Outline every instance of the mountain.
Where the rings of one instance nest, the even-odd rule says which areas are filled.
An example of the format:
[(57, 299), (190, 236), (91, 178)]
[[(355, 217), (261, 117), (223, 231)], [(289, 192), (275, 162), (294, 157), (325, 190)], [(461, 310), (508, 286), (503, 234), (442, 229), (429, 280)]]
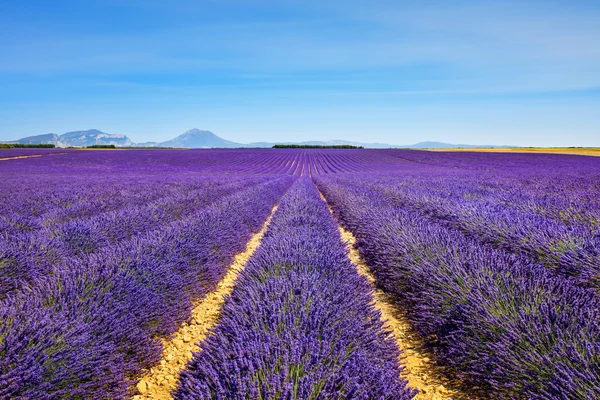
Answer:
[(42, 134), (23, 138), (16, 141), (10, 143), (27, 144), (53, 144), (58, 147), (59, 143), (61, 143), (59, 135), (52, 133), (48, 133), (46, 134)]
[(65, 143), (69, 146), (81, 147), (95, 145), (113, 145), (123, 147), (131, 146), (133, 143), (127, 136), (120, 134), (110, 134), (94, 129), (83, 131), (76, 131), (70, 132), (60, 135), (61, 142)]
[(423, 148), (514, 148), (519, 146), (510, 146), (504, 145), (500, 146), (494, 145), (479, 145), (457, 144), (452, 144), (440, 142), (435, 142), (428, 141), (424, 142), (420, 142), (412, 145), (404, 146), (398, 146), (405, 148), (412, 148), (416, 149)]
[(94, 129), (69, 132), (59, 135), (52, 133), (26, 137), (9, 143), (29, 144), (53, 144), (57, 147), (82, 147), (94, 145), (113, 145), (121, 147), (125, 147), (133, 145), (131, 141), (127, 136), (120, 134), (110, 134)]
[(365, 143), (341, 140), (291, 142), (287, 141), (275, 142), (254, 142), (247, 144), (238, 143), (226, 140), (209, 131), (196, 129), (189, 130), (171, 140), (160, 143), (155, 142), (133, 143), (127, 136), (120, 134), (109, 134), (96, 129), (68, 132), (61, 135), (51, 133), (23, 138), (9, 143), (34, 144), (53, 144), (59, 147), (82, 147), (94, 145), (114, 145), (118, 147), (158, 147), (191, 148), (269, 148), (276, 144), (325, 145), (345, 145), (362, 146), (366, 148), (466, 148), (488, 147), (505, 148), (517, 146), (469, 145), (427, 141), (409, 145), (397, 145), (382, 143)]
[(236, 148), (243, 147), (244, 145), (223, 139), (211, 132), (197, 129), (191, 129), (171, 140), (159, 144), (160, 147), (191, 148)]

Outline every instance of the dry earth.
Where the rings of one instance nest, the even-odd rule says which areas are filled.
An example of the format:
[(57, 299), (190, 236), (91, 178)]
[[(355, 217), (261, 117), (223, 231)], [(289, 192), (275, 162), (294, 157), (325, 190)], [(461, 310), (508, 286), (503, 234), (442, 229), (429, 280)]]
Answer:
[(178, 331), (169, 340), (163, 340), (163, 357), (159, 364), (148, 371), (140, 380), (137, 385), (138, 394), (133, 397), (134, 400), (150, 399), (161, 400), (172, 399), (170, 392), (177, 387), (180, 372), (185, 368), (187, 362), (191, 360), (193, 353), (201, 350), (201, 343), (207, 336), (212, 328), (217, 324), (226, 296), (230, 294), (240, 273), (244, 268), (246, 263), (259, 245), (277, 207), (276, 205), (259, 232), (253, 235), (243, 252), (237, 255), (224, 278), (220, 281), (215, 290), (197, 303), (192, 311), (192, 316), (189, 322), (183, 323)]
[[(411, 387), (420, 390), (415, 399), (420, 400), (436, 400), (462, 398), (455, 390), (449, 387), (450, 383), (448, 379), (444, 377), (434, 363), (432, 354), (426, 350), (418, 334), (411, 328), (405, 315), (394, 305), (392, 300), (380, 289), (376, 287), (374, 277), (361, 255), (355, 247), (356, 239), (352, 233), (339, 225), (339, 229), (342, 240), (347, 243), (348, 257), (356, 267), (359, 273), (365, 277), (371, 284), (374, 305), (381, 313), (385, 328), (389, 331), (403, 353), (399, 360), (404, 368), (402, 375), (408, 382)], [(321, 198), (325, 201), (327, 200), (321, 193)]]
[[(160, 400), (172, 399), (171, 392), (177, 386), (180, 373), (191, 359), (194, 352), (201, 350), (201, 343), (217, 323), (226, 296), (230, 294), (239, 275), (248, 260), (259, 245), (277, 207), (274, 207), (269, 217), (259, 232), (250, 239), (244, 251), (236, 256), (226, 275), (214, 291), (198, 302), (192, 311), (192, 316), (189, 322), (183, 323), (179, 330), (170, 338), (163, 340), (163, 357), (159, 364), (148, 371), (139, 381), (136, 387), (138, 392), (132, 399), (137, 400), (149, 399)], [(411, 328), (407, 320), (384, 292), (375, 287), (375, 279), (354, 245), (356, 241), (352, 233), (339, 226), (340, 235), (347, 244), (348, 256), (360, 274), (366, 277), (373, 287), (373, 297), (374, 305), (381, 313), (385, 326), (403, 352), (400, 361), (404, 367), (403, 376), (408, 381), (410, 386), (419, 390), (417, 400), (438, 400), (462, 397), (449, 387), (449, 380), (442, 376), (432, 360), (432, 355), (424, 347), (419, 337)]]

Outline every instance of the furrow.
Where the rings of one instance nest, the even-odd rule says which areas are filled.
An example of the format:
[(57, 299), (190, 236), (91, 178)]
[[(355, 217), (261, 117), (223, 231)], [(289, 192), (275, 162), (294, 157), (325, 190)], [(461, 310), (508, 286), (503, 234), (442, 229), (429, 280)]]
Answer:
[(228, 268), (226, 275), (218, 284), (216, 289), (208, 294), (196, 304), (192, 311), (192, 315), (189, 322), (183, 323), (178, 331), (169, 340), (163, 340), (163, 357), (159, 364), (151, 369), (140, 380), (137, 385), (138, 394), (133, 397), (134, 400), (150, 399), (159, 400), (173, 399), (170, 393), (177, 386), (180, 373), (192, 358), (193, 353), (199, 351), (201, 342), (206, 338), (212, 328), (217, 324), (226, 296), (230, 294), (240, 273), (245, 267), (248, 260), (258, 247), (265, 233), (278, 206), (275, 205), (260, 231), (253, 235), (248, 242), (244, 251), (236, 255), (234, 261)]
[[(458, 394), (449, 387), (449, 379), (443, 376), (433, 362), (433, 355), (426, 350), (418, 335), (411, 327), (406, 317), (393, 303), (389, 296), (375, 286), (375, 278), (359, 252), (355, 247), (356, 239), (352, 233), (340, 224), (337, 225), (342, 239), (347, 245), (348, 257), (359, 273), (367, 279), (372, 287), (373, 302), (376, 309), (380, 311), (384, 326), (395, 340), (402, 353), (399, 359), (404, 368), (401, 376), (408, 381), (410, 387), (418, 389), (419, 393), (415, 396), (415, 400), (437, 400), (459, 398)], [(321, 198), (327, 203), (326, 199), (320, 191)], [(335, 216), (330, 205), (328, 204), (330, 212)]]

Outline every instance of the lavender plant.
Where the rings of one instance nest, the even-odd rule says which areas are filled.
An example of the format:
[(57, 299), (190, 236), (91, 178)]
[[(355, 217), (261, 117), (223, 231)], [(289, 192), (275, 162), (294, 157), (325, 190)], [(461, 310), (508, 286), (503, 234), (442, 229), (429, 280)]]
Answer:
[(302, 177), (285, 195), (260, 246), (247, 265), (222, 311), (222, 319), (212, 335), (202, 344), (203, 350), (196, 354), (181, 376), (181, 382), (175, 394), (176, 399), (243, 399), (252, 398), (327, 399), (331, 398), (382, 399), (410, 399), (415, 393), (400, 376), (401, 368), (398, 363), (399, 352), (394, 342), (383, 329), (379, 314), (372, 306), (369, 285), (347, 258), (335, 222), (311, 181)]
[(439, 362), (471, 392), (486, 398), (583, 399), (600, 397), (599, 301), (600, 159), (592, 157), (510, 154), (442, 153), (408, 150), (297, 150), (293, 149), (80, 151), (60, 149), (0, 149), (0, 156), (35, 155), (40, 156), (0, 162), (0, 398), (128, 398), (140, 373), (158, 362), (161, 351), (159, 338), (170, 335), (189, 315), (192, 300), (202, 298), (223, 276), (226, 267), (297, 176), (303, 177), (282, 203), (262, 246), (252, 259), (224, 309), (222, 322), (186, 371), (176, 395), (182, 398), (276, 397), (301, 398), (410, 398), (413, 393), (399, 376), (398, 354), (369, 303), (368, 286), (347, 261), (335, 224), (307, 176), (316, 180), (343, 222), (358, 236), (358, 244), (381, 285), (408, 313), (414, 327), (434, 349)]
[(0, 241), (0, 259), (5, 268), (0, 271), (0, 298), (25, 284), (34, 285), (37, 277), (46, 275), (53, 267), (64, 263), (68, 257), (84, 257), (96, 252), (105, 247), (112, 246), (122, 241), (131, 239), (137, 235), (153, 231), (159, 231), (175, 221), (182, 219), (193, 219), (195, 214), (207, 206), (225, 196), (265, 181), (262, 179), (245, 178), (232, 180), (227, 183), (218, 180), (205, 178), (194, 183), (201, 187), (181, 194), (173, 193), (166, 199), (159, 199), (146, 205), (134, 202), (116, 211), (111, 211), (84, 218), (72, 219), (66, 222), (41, 228), (35, 231), (9, 235)]
[(140, 236), (115, 246), (105, 248), (83, 259), (71, 259), (52, 270), (50, 277), (40, 280), (35, 286), (9, 297), (0, 304), (0, 397), (45, 399), (70, 398), (125, 398), (129, 395), (136, 376), (159, 360), (161, 348), (158, 338), (172, 332), (190, 315), (191, 300), (202, 296), (214, 287), (237, 252), (241, 251), (252, 232), (258, 230), (275, 203), (291, 182), (287, 179), (279, 179), (233, 194), (188, 220), (177, 222), (165, 229)]
[(479, 387), (485, 397), (498, 398), (557, 399), (586, 399), (600, 397), (600, 304), (596, 295), (590, 291), (577, 287), (530, 260), (495, 249), (438, 224), (432, 223), (415, 211), (394, 206), (381, 194), (363, 188), (361, 182), (354, 180), (353, 185), (338, 182), (331, 178), (320, 178), (316, 181), (335, 207), (339, 216), (358, 238), (358, 246), (373, 269), (378, 281), (408, 311), (415, 329), (434, 346), (440, 360), (472, 390)]

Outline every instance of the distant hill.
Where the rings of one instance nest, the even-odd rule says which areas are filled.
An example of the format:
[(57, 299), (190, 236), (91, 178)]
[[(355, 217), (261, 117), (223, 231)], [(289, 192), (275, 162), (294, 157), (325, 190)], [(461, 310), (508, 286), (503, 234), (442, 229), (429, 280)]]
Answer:
[(76, 131), (70, 132), (60, 135), (60, 140), (70, 146), (74, 146), (78, 147), (80, 146), (103, 145), (113, 145), (123, 147), (131, 146), (133, 143), (127, 136), (120, 134), (110, 134), (94, 129), (83, 131)]
[(52, 133), (43, 134), (39, 135), (26, 137), (13, 142), (11, 143), (28, 144), (53, 144), (58, 147), (60, 142), (60, 137), (56, 134)]
[(52, 133), (38, 135), (23, 138), (9, 143), (30, 144), (53, 144), (57, 147), (83, 147), (95, 145), (114, 145), (120, 147), (125, 147), (130, 146), (134, 143), (126, 136), (117, 134), (110, 134), (94, 129), (69, 132), (59, 135)]
[(171, 140), (159, 144), (158, 147), (192, 148), (236, 148), (243, 147), (244, 145), (223, 139), (209, 131), (195, 129), (191, 129)]
[(84, 147), (96, 145), (114, 145), (118, 147), (158, 147), (193, 148), (269, 148), (276, 144), (321, 145), (319, 146), (342, 145), (362, 146), (366, 148), (478, 148), (486, 147), (491, 148), (507, 148), (516, 146), (474, 145), (460, 144), (426, 141), (410, 145), (398, 145), (382, 143), (368, 143), (340, 140), (291, 142), (287, 141), (275, 142), (254, 142), (246, 144), (231, 141), (221, 138), (210, 131), (193, 128), (170, 140), (161, 143), (153, 142), (134, 143), (124, 134), (109, 134), (96, 129), (69, 132), (59, 135), (52, 133), (26, 137), (9, 143), (32, 144), (53, 144), (57, 147)]
[(404, 146), (400, 147), (407, 148), (416, 148), (414, 149), (423, 148), (514, 148), (519, 146), (514, 146), (500, 145), (502, 146), (494, 145), (478, 145), (458, 144), (454, 144), (439, 142), (435, 142), (428, 141), (424, 142), (420, 142), (412, 145)]

